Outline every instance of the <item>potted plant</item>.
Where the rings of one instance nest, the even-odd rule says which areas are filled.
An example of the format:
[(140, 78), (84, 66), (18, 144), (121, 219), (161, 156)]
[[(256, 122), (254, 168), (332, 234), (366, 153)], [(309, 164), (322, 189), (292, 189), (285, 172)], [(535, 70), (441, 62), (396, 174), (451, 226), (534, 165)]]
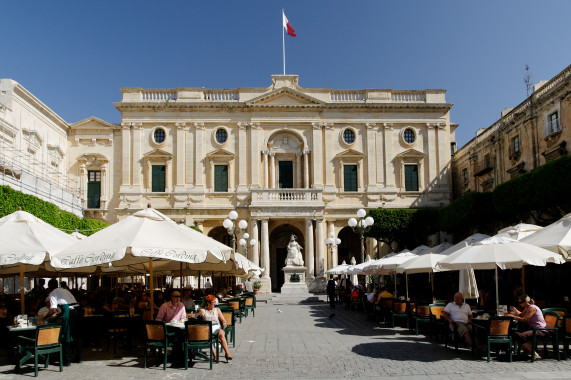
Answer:
[(262, 285), (261, 281), (257, 280), (259, 281), (255, 281), (252, 286), (253, 286), (254, 292), (254, 294), (258, 294), (259, 290), (262, 286)]

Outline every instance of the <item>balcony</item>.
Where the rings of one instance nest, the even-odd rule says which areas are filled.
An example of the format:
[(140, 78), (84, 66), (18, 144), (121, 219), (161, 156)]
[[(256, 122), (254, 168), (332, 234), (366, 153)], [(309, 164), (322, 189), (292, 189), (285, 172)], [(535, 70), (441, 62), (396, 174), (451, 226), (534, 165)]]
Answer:
[(493, 170), (493, 166), (491, 165), (489, 161), (484, 160), (480, 162), (475, 166), (474, 171), (474, 176), (477, 177), (481, 176)]
[(294, 206), (321, 207), (323, 206), (322, 189), (259, 189), (251, 191), (252, 198), (251, 202), (251, 206), (257, 207), (260, 206), (266, 206), (289, 207)]

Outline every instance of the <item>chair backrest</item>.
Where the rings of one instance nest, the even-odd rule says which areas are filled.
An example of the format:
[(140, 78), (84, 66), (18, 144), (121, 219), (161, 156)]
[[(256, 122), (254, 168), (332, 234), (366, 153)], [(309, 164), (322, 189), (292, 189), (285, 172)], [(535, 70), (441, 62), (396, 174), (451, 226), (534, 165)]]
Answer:
[(434, 305), (445, 305), (449, 302), (446, 300), (434, 300)]
[(186, 321), (185, 326), (188, 340), (191, 341), (205, 342), (212, 341), (212, 322), (208, 321)]
[(393, 306), (393, 311), (396, 313), (405, 313), (407, 308), (407, 304), (403, 302), (395, 302)]
[(422, 306), (417, 306), (416, 309), (416, 315), (420, 317), (426, 317), (430, 316), (430, 310), (429, 306), (424, 305)]
[(57, 344), (59, 341), (61, 326), (57, 325), (55, 326), (51, 326), (43, 328), (38, 328), (37, 334), (36, 345), (37, 347), (49, 345)]
[(567, 315), (565, 316), (564, 317), (564, 322), (565, 330), (566, 334), (571, 334), (571, 315)]
[(142, 316), (143, 320), (148, 321), (153, 320), (152, 316), (152, 312), (151, 310), (147, 310), (145, 311), (144, 311)]
[(233, 310), (229, 310), (225, 311), (222, 311), (223, 318), (224, 318), (226, 322), (229, 326), (233, 326), (235, 321), (234, 322), (235, 314), (231, 311)]
[(512, 322), (512, 317), (490, 317), (490, 326), (489, 335), (491, 336), (508, 335), (509, 333), (510, 326)]
[(165, 323), (160, 321), (147, 321), (145, 324), (147, 336), (148, 341), (149, 340), (154, 340), (163, 341), (165, 338)]
[(239, 310), (240, 306), (240, 304), (238, 300), (234, 301), (229, 301), (229, 306), (235, 310)]
[(386, 308), (392, 309), (394, 301), (394, 299), (392, 298), (382, 298), (381, 301), (381, 307)]
[(547, 326), (547, 328), (556, 328), (558, 324), (559, 316), (560, 315), (554, 312), (546, 312), (544, 318), (546, 322)]
[(437, 319), (441, 319), (442, 313), (446, 307), (442, 305), (432, 304), (430, 305), (429, 306), (430, 314), (436, 318)]
[(245, 305), (248, 306), (253, 306), (253, 297), (247, 297), (245, 300)]
[(563, 308), (545, 308), (541, 310), (544, 315), (548, 312), (553, 312), (557, 313), (561, 317), (565, 316), (567, 312), (567, 310)]

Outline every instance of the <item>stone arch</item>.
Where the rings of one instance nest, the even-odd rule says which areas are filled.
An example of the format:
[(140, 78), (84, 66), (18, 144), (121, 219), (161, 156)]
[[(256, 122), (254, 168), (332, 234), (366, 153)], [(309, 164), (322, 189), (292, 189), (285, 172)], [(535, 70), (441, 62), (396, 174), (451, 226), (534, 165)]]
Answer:
[(226, 229), (222, 226), (218, 226), (213, 228), (209, 231), (208, 236), (230, 247), (232, 247), (232, 239), (231, 235), (229, 235)]
[(266, 141), (265, 145), (270, 152), (279, 153), (300, 153), (308, 146), (307, 142), (304, 137), (295, 131), (285, 129), (287, 130), (283, 130), (277, 131), (270, 135)]
[(281, 269), (285, 266), (285, 259), (287, 255), (287, 244), (288, 244), (292, 233), (296, 235), (298, 243), (303, 247), (302, 254), (304, 258), (304, 262), (307, 262), (305, 248), (305, 238), (303, 232), (296, 226), (286, 223), (275, 226), (270, 233), (270, 276), (272, 279), (272, 292), (280, 292), (282, 286), (284, 282), (284, 273)]
[(359, 234), (355, 233), (350, 227), (346, 226), (339, 231), (337, 237), (341, 238), (341, 243), (338, 249), (338, 262), (341, 263), (344, 261), (349, 264), (353, 256), (358, 263), (360, 263), (360, 239)]

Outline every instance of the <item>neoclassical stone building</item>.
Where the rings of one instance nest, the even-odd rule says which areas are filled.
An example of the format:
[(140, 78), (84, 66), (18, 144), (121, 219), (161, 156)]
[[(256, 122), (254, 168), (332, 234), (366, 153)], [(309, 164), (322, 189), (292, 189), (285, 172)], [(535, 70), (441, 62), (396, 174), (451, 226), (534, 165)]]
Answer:
[(453, 168), (455, 197), (459, 197), (469, 191), (491, 191), (498, 185), (522, 174), (531, 171), (547, 162), (568, 154), (567, 142), (571, 140), (571, 66), (569, 66), (549, 81), (542, 81), (535, 85), (533, 93), (518, 106), (505, 109), (502, 113), (500, 119), (488, 128), (479, 130), (477, 136), (455, 153)]
[[(354, 256), (360, 262), (360, 244), (358, 235), (347, 226), (348, 219), (355, 216), (358, 209), (379, 208), (439, 207), (450, 202), (452, 194), (451, 147), (455, 145), (454, 131), (457, 126), (449, 121), (451, 105), (446, 102), (444, 90), (403, 91), (397, 90), (350, 90), (310, 89), (299, 87), (297, 75), (273, 75), (270, 87), (215, 90), (192, 88), (161, 90), (134, 88), (122, 89), (122, 99), (114, 105), (121, 113), (121, 122), (118, 126), (93, 117), (69, 125), (67, 131), (67, 175), (79, 181), (86, 216), (100, 218), (112, 223), (150, 204), (175, 220), (182, 220), (188, 225), (195, 225), (209, 235), (230, 245), (230, 237), (221, 223), (233, 209), (249, 224), (246, 230), (255, 244), (248, 244), (246, 255), (265, 269), (263, 291), (279, 291), (284, 281), (282, 269), (287, 252), (286, 247), (292, 233), (297, 236), (310, 277), (322, 275), (327, 269)], [(327, 247), (325, 240), (330, 234), (341, 239), (340, 246)], [(375, 241), (367, 241), (367, 252), (376, 257), (378, 248)]]

